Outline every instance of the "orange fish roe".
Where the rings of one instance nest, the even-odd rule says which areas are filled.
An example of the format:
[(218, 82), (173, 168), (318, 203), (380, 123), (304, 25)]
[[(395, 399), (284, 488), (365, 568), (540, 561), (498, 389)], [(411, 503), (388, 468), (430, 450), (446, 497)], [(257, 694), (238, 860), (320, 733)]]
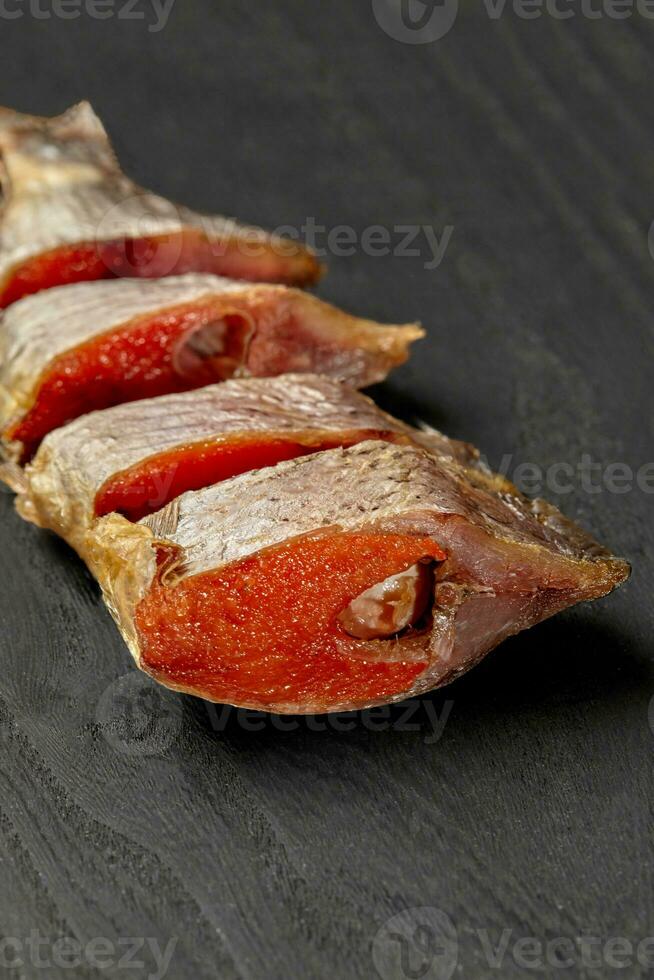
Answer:
[(109, 478), (98, 492), (95, 501), (95, 514), (99, 517), (118, 511), (134, 522), (154, 512), (184, 492), (203, 488), (243, 473), (309, 454), (338, 447), (347, 447), (370, 438), (394, 440), (396, 434), (364, 430), (355, 434), (304, 442), (295, 441), (291, 438), (240, 437), (232, 440), (210, 441), (179, 447), (146, 459)]
[(237, 240), (212, 241), (200, 230), (189, 229), (178, 233), (102, 242), (86, 242), (58, 247), (27, 261), (15, 269), (0, 294), (0, 308), (4, 308), (25, 296), (61, 285), (119, 277), (158, 278), (192, 272), (205, 273), (257, 282), (275, 282), (300, 285), (315, 281), (320, 271), (317, 262), (309, 255), (294, 256), (286, 254), (281, 246), (272, 247), (246, 248)]
[[(443, 560), (447, 555), (428, 537), (375, 533), (335, 533), (298, 538), (219, 569), (191, 576), (173, 586), (165, 585), (165, 561), (153, 586), (137, 607), (135, 618), (141, 649), (141, 667), (158, 679), (219, 701), (276, 710), (299, 704), (310, 705), (313, 712), (327, 711), (340, 704), (361, 705), (407, 691), (426, 667), (427, 659), (398, 659), (398, 644), (395, 638), (367, 648), (346, 634), (336, 617), (358, 594), (423, 559)], [(393, 654), (394, 660), (384, 660), (384, 648)]]
[(195, 304), (191, 306), (180, 306), (156, 316), (142, 317), (119, 329), (102, 334), (55, 358), (42, 376), (34, 405), (22, 418), (3, 433), (5, 438), (22, 442), (24, 446), (23, 462), (29, 460), (46, 434), (61, 425), (91, 411), (138, 399), (191, 389), (230, 377), (240, 363), (250, 328), (245, 318), (235, 313), (222, 317), (228, 325), (227, 345), (223, 355), (197, 361), (192, 372), (179, 373), (174, 364), (174, 355), (180, 341), (186, 333), (211, 322), (221, 315), (216, 306)]

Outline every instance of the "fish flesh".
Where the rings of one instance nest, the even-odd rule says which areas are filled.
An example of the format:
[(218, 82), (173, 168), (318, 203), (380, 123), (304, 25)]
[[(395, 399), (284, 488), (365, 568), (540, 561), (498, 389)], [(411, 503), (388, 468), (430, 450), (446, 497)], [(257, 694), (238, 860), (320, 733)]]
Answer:
[(134, 522), (158, 510), (183, 492), (202, 488), (237, 475), (297, 457), (374, 438), (397, 443), (421, 445), (434, 453), (473, 463), (479, 456), (473, 448), (431, 429), (423, 432), (380, 410), (372, 400), (336, 380), (312, 375), (286, 375), (273, 378), (234, 379), (199, 389), (128, 403), (88, 414), (47, 435), (32, 462), (15, 476), (18, 510), (26, 519), (57, 532), (83, 555), (85, 536), (95, 519), (116, 511)]
[(7, 457), (23, 463), (30, 459), (47, 433), (85, 413), (129, 401), (192, 389), (237, 375), (261, 377), (290, 373), (321, 373), (359, 387), (382, 380), (391, 368), (407, 360), (409, 343), (425, 335), (419, 325), (385, 326), (344, 313), (303, 291), (280, 285), (244, 283), (212, 276), (190, 274), (158, 280), (125, 279), (63, 286), (22, 299), (3, 313), (0, 328), (0, 432)]
[(164, 685), (214, 701), (280, 713), (316, 713), (363, 708), (408, 698), (452, 681), (508, 637), (577, 602), (602, 597), (627, 578), (630, 566), (613, 556), (545, 501), (526, 499), (502, 478), (413, 446), (367, 441), (287, 461), (185, 494), (136, 524), (115, 513), (99, 519), (88, 539), (87, 562), (101, 584), (108, 605), (139, 667)]
[(139, 187), (122, 173), (102, 123), (86, 101), (53, 118), (35, 117), (0, 108), (0, 309), (27, 295), (58, 285), (123, 276), (154, 278), (188, 272), (201, 272), (254, 281), (272, 281), (306, 286), (318, 280), (322, 269), (314, 254), (299, 242), (266, 233), (260, 228), (243, 226), (228, 218), (197, 213)]

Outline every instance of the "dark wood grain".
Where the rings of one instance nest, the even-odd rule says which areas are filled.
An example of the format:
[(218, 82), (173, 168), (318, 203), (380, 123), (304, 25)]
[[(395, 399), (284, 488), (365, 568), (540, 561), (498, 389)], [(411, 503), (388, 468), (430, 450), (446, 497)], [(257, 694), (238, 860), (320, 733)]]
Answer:
[[(458, 935), (459, 977), (552, 975), (553, 967), (529, 971), (511, 955), (517, 938), (623, 937), (634, 945), (654, 933), (652, 877), (652, 736), (647, 711), (652, 693), (652, 493), (588, 493), (575, 477), (571, 492), (548, 495), (634, 564), (634, 577), (615, 597), (575, 610), (507, 643), (470, 675), (419, 704), (408, 727), (399, 707), (386, 716), (340, 718), (342, 730), (301, 723), (284, 732), (274, 720), (252, 732), (253, 720), (153, 688), (136, 674), (86, 570), (62, 544), (18, 520), (9, 494), (0, 495), (0, 631), (0, 934), (24, 942), (32, 931), (45, 939), (44, 958), (58, 937), (156, 940), (163, 947), (175, 940), (169, 978), (368, 978), (376, 975), (372, 941), (391, 916), (423, 905), (447, 913)], [(321, 294), (356, 311), (389, 320), (422, 318), (430, 334), (413, 361), (376, 393), (384, 405), (424, 418), (481, 446), (493, 463), (577, 464), (584, 452), (601, 465), (623, 461), (635, 471), (653, 459), (652, 381), (654, 266), (647, 238), (654, 211), (653, 23), (636, 14), (626, 20), (573, 18), (522, 20), (510, 10), (493, 22), (481, 4), (463, 0), (451, 33), (434, 44), (404, 45), (382, 33), (367, 1), (251, 3), (178, 0), (165, 31), (154, 34), (136, 20), (0, 21), (1, 102), (47, 114), (87, 96), (106, 120), (132, 176), (196, 207), (222, 210), (272, 227), (315, 220), (326, 227), (412, 224), (454, 228), (444, 261), (430, 272), (423, 257), (333, 257)], [(155, 971), (151, 948), (141, 968), (55, 965), (9, 968), (10, 947), (3, 947), (8, 977), (149, 976)], [(649, 976), (634, 957), (619, 971), (605, 953), (595, 971), (577, 954), (563, 976)], [(494, 947), (510, 929), (510, 946), (500, 969), (490, 969), (478, 930), (487, 930)], [(407, 976), (389, 964), (385, 976)]]

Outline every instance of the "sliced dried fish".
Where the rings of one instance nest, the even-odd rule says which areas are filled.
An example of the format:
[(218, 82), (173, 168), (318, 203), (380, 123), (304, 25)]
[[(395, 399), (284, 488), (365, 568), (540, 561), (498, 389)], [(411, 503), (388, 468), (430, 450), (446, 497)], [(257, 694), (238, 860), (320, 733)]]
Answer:
[[(602, 597), (626, 579), (630, 566), (611, 555), (545, 501), (528, 501), (502, 479), (414, 447), (368, 441), (346, 449), (334, 449), (240, 476), (203, 490), (187, 493), (135, 525), (115, 513), (98, 521), (87, 541), (87, 561), (101, 583), (108, 605), (139, 666), (165, 685), (212, 700), (274, 712), (309, 713), (361, 708), (406, 698), (450, 682), (477, 662), (504, 639), (578, 602)], [(378, 628), (389, 609), (376, 610), (371, 638), (353, 635), (346, 612), (373, 588), (377, 598), (395, 600), (392, 579), (421, 564), (430, 566), (431, 597), (425, 611), (409, 594), (409, 618), (394, 636)]]
[(273, 376), (285, 373), (321, 373), (360, 387), (383, 379), (392, 368), (406, 360), (410, 344), (425, 334), (418, 325), (386, 326), (345, 313), (300, 290), (279, 285), (243, 283), (212, 276), (188, 275), (157, 280), (124, 279), (59, 287), (21, 300), (4, 312), (0, 328), (0, 430), (8, 457), (20, 462), (30, 459), (46, 433), (88, 412), (128, 401), (195, 388), (234, 376)]
[(0, 307), (4, 307), (29, 294), (59, 285), (121, 276), (154, 278), (189, 272), (201, 272), (254, 281), (271, 281), (297, 285), (308, 285), (318, 280), (321, 268), (314, 254), (297, 241), (271, 235), (259, 228), (244, 226), (229, 218), (197, 213), (139, 187), (122, 173), (102, 123), (87, 102), (83, 102), (54, 118), (35, 117), (0, 108)]

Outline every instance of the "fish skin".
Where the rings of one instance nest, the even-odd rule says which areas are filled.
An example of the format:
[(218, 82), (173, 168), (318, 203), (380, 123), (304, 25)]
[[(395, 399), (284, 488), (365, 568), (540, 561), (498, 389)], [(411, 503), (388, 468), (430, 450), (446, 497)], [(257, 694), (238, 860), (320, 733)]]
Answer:
[(84, 537), (94, 518), (94, 499), (106, 481), (131, 467), (169, 450), (206, 442), (224, 442), (243, 435), (292, 436), (295, 441), (314, 443), (327, 436), (355, 434), (358, 430), (394, 433), (397, 439), (419, 443), (437, 453), (468, 461), (476, 459), (473, 448), (451, 439), (433, 430), (428, 435), (381, 411), (371, 399), (330, 378), (308, 375), (286, 375), (274, 378), (235, 379), (191, 391), (132, 402), (88, 414), (47, 435), (32, 462), (25, 468), (17, 502), (18, 511), (27, 519), (64, 537), (74, 547), (82, 549)]
[(203, 231), (217, 248), (227, 243), (242, 243), (251, 249), (254, 241), (263, 251), (283, 260), (283, 281), (304, 285), (317, 281), (322, 269), (313, 253), (299, 243), (283, 239), (226, 217), (197, 213), (139, 187), (122, 173), (104, 127), (88, 102), (81, 102), (56, 117), (36, 117), (0, 107), (0, 173), (3, 195), (0, 199), (0, 293), (16, 268), (43, 254), (65, 245), (175, 234), (186, 229)]
[[(392, 367), (406, 360), (408, 345), (425, 334), (417, 325), (387, 326), (350, 315), (300, 290), (273, 284), (255, 284), (208, 275), (189, 274), (157, 280), (139, 279), (113, 279), (57, 287), (22, 299), (3, 312), (0, 321), (0, 432), (22, 418), (35, 403), (41, 377), (57, 356), (115, 330), (126, 329), (140, 318), (151, 317), (196, 303), (214, 301), (228, 311), (239, 310), (254, 318), (261, 327), (249, 344), (247, 373), (261, 376), (302, 370), (305, 362), (308, 370), (331, 375), (358, 387), (381, 381)], [(274, 329), (275, 319), (290, 311), (303, 318), (305, 343), (292, 351), (275, 337), (266, 342), (264, 326)], [(20, 445), (5, 444), (5, 452), (12, 458), (20, 458)], [(309, 338), (317, 342), (313, 352), (307, 349)]]
[[(416, 651), (427, 659), (426, 668), (409, 690), (399, 691), (383, 702), (400, 700), (446, 684), (478, 662), (502, 640), (578, 602), (604, 596), (629, 576), (629, 564), (615, 557), (548, 503), (528, 500), (502, 478), (413, 447), (369, 441), (344, 450), (335, 449), (243, 475), (202, 490), (184, 494), (157, 513), (134, 525), (115, 514), (98, 521), (86, 539), (86, 561), (100, 582), (107, 604), (139, 666), (141, 645), (134, 621), (135, 608), (148, 592), (158, 573), (171, 589), (179, 582), (307, 535), (354, 531), (430, 536), (447, 555), (436, 576), (432, 631), (383, 646), (383, 641), (359, 641), (360, 657), (415, 658)], [(367, 704), (276, 704), (272, 707), (253, 701), (241, 706), (296, 713), (371, 707)], [(194, 685), (170, 683), (173, 688), (204, 696)], [(166, 564), (158, 569), (157, 556), (168, 555)]]

